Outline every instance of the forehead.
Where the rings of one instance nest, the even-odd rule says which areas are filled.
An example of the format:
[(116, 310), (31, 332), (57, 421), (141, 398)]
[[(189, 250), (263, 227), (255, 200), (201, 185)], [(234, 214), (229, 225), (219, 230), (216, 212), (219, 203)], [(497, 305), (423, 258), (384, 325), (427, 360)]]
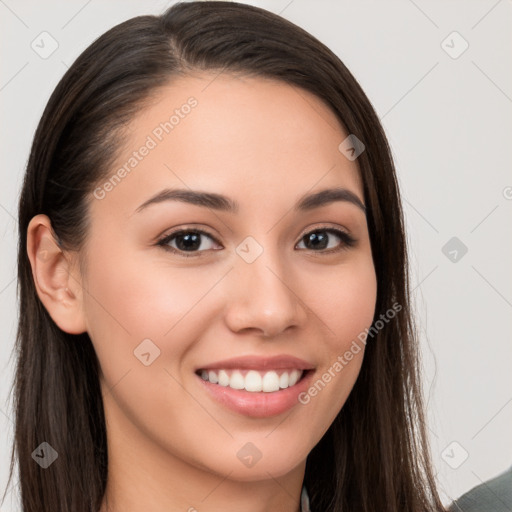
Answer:
[(337, 148), (348, 135), (331, 109), (314, 94), (283, 82), (259, 77), (247, 77), (224, 73), (203, 73), (178, 78), (153, 93), (151, 99), (132, 120), (126, 132), (122, 150), (106, 179), (112, 182), (105, 200), (122, 212), (127, 208), (132, 211), (147, 195), (166, 187), (175, 187), (208, 190), (241, 197), (238, 201), (243, 206), (245, 200), (285, 200), (289, 196), (294, 199), (308, 191), (331, 186), (342, 186), (353, 190), (363, 202), (361, 182), (356, 162), (348, 160)]

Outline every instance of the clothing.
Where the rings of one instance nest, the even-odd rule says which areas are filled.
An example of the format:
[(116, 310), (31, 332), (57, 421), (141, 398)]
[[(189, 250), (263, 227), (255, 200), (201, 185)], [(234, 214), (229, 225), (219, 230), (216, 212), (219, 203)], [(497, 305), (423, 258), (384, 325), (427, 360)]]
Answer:
[[(475, 487), (453, 502), (447, 512), (512, 512), (512, 466), (507, 470), (496, 477)], [(308, 493), (304, 485), (301, 494), (301, 512), (311, 512)]]
[(302, 487), (301, 498), (301, 512), (311, 512), (309, 500), (309, 497), (305, 486)]
[(512, 512), (512, 466), (508, 470), (494, 478), (475, 487), (463, 495), (452, 503), (447, 511), (452, 512)]

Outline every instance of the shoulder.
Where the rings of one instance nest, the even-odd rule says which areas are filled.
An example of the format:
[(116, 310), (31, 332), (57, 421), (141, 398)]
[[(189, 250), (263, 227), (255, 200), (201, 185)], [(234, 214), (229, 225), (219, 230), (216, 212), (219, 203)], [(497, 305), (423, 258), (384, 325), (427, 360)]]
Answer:
[(449, 512), (486, 512), (491, 510), (494, 512), (510, 512), (512, 509), (512, 466), (508, 470), (494, 478), (475, 487), (453, 502), (448, 509)]

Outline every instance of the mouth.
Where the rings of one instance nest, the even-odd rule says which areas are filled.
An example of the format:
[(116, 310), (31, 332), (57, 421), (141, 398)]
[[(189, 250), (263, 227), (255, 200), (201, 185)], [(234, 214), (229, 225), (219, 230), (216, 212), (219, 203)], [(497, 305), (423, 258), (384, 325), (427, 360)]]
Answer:
[(200, 386), (215, 403), (239, 414), (254, 418), (263, 418), (272, 417), (283, 413), (295, 407), (301, 403), (298, 398), (311, 384), (316, 370), (315, 366), (306, 361), (292, 356), (283, 355), (274, 357), (246, 356), (203, 365), (195, 370)]
[(292, 387), (304, 378), (310, 370), (296, 369), (277, 369), (261, 371), (250, 369), (200, 369), (195, 372), (205, 381), (236, 390), (244, 390), (251, 393), (271, 393)]

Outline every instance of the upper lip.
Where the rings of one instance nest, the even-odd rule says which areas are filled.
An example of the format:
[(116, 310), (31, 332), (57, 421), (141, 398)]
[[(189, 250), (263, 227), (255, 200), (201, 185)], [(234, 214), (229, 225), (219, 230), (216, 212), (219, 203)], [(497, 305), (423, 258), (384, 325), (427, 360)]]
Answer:
[(256, 370), (279, 369), (292, 369), (307, 370), (314, 369), (314, 365), (302, 359), (289, 355), (280, 355), (269, 357), (250, 355), (217, 361), (199, 367), (197, 370), (220, 369), (251, 369)]

